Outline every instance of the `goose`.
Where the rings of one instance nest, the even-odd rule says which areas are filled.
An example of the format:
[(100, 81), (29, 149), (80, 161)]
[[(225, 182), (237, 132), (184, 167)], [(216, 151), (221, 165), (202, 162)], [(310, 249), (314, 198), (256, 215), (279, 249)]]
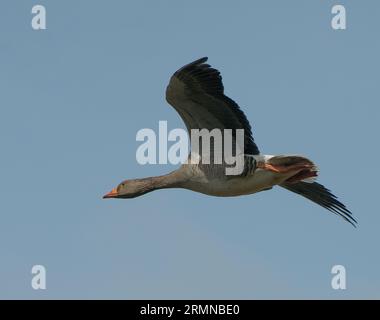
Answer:
[[(306, 198), (341, 217), (355, 227), (357, 223), (351, 212), (331, 191), (315, 180), (318, 174), (318, 168), (310, 159), (299, 155), (261, 155), (253, 137), (250, 123), (238, 104), (224, 94), (224, 88), (220, 72), (206, 63), (208, 57), (203, 57), (184, 66), (173, 74), (166, 89), (166, 100), (177, 112), (184, 122), (189, 134), (196, 129), (243, 130), (244, 138), (243, 147), (243, 171), (237, 175), (227, 175), (224, 169), (227, 165), (225, 161), (220, 164), (202, 162), (202, 153), (194, 155), (192, 148), (189, 154), (189, 160), (193, 155), (199, 162), (187, 161), (176, 170), (161, 176), (133, 179), (123, 181), (102, 198), (106, 199), (114, 198), (119, 199), (134, 198), (158, 189), (175, 188), (182, 188), (212, 196), (225, 197), (248, 195), (271, 189), (275, 186), (279, 186)], [(232, 134), (232, 142), (236, 144), (237, 134)], [(216, 144), (211, 144), (212, 149)]]

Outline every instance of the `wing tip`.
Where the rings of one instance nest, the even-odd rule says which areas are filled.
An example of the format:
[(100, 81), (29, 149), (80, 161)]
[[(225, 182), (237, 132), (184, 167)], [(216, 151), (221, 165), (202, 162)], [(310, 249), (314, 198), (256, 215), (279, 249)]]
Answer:
[(318, 182), (310, 183), (303, 182), (299, 182), (295, 184), (282, 184), (281, 186), (306, 198), (321, 206), (331, 212), (339, 216), (356, 228), (358, 227), (358, 222), (351, 211), (341, 202), (338, 200), (337, 196), (333, 194), (330, 190)]
[(201, 58), (200, 58), (196, 60), (189, 64), (196, 64), (194, 65), (205, 63), (208, 59), (208, 57), (206, 56)]
[(176, 73), (180, 73), (179, 72), (190, 67), (196, 66), (200, 65), (204, 63), (208, 60), (208, 57), (204, 57), (200, 58), (196, 60), (185, 65), (179, 69)]

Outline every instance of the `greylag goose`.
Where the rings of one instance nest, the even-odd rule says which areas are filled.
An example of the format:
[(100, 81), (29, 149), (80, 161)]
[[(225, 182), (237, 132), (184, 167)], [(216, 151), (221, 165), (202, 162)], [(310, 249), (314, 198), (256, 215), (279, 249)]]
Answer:
[[(224, 197), (246, 195), (270, 189), (277, 185), (302, 196), (338, 215), (353, 225), (357, 223), (352, 214), (337, 198), (331, 191), (315, 181), (318, 170), (312, 161), (302, 156), (294, 155), (261, 155), (252, 135), (251, 127), (244, 113), (233, 100), (224, 95), (224, 89), (220, 72), (206, 63), (208, 58), (204, 57), (186, 65), (175, 72), (171, 78), (166, 91), (166, 99), (178, 113), (186, 125), (189, 135), (193, 129), (223, 130), (230, 129), (234, 130), (243, 129), (243, 168), (238, 175), (227, 175), (224, 169), (228, 166), (225, 160), (217, 164), (212, 161), (206, 163), (202, 162), (202, 153), (194, 155), (193, 148), (189, 155), (189, 160), (194, 156), (199, 162), (188, 161), (180, 166), (180, 168), (166, 175), (139, 179), (125, 180), (102, 198), (117, 198), (121, 199), (137, 197), (158, 189), (171, 188), (183, 188), (208, 195)], [(237, 144), (237, 133), (231, 135), (232, 143)], [(212, 149), (216, 144), (211, 144)]]

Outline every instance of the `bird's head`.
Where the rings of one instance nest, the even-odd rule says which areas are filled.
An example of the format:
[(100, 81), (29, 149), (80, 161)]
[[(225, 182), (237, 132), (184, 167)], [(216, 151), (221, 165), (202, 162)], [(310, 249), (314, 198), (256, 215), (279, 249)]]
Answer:
[(108, 193), (103, 196), (103, 199), (116, 198), (126, 199), (127, 198), (134, 198), (144, 194), (150, 191), (150, 184), (148, 179), (134, 179), (130, 180), (126, 180), (120, 183), (117, 187), (113, 189)]

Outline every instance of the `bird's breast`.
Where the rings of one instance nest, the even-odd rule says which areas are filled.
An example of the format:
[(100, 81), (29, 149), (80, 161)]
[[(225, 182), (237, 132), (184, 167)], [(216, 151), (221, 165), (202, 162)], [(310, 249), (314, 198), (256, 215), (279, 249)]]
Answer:
[(186, 187), (191, 190), (209, 195), (225, 197), (251, 194), (268, 189), (282, 182), (288, 178), (286, 175), (261, 169), (256, 169), (254, 173), (251, 175), (243, 177), (239, 176), (233, 177), (228, 177), (209, 179), (206, 181), (203, 176), (202, 179), (194, 179), (190, 181)]

